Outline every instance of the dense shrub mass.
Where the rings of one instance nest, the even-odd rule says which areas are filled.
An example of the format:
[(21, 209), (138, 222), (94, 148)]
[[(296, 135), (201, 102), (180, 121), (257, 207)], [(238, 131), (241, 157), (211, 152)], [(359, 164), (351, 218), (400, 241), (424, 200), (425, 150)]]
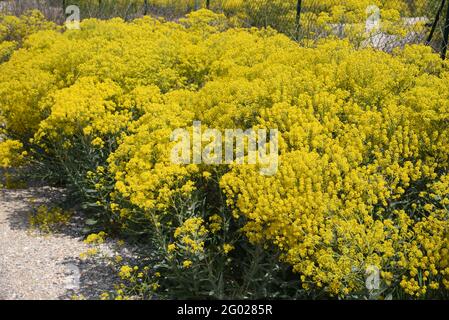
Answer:
[[(157, 290), (159, 297), (272, 298), (356, 298), (392, 296), (398, 298), (446, 297), (449, 286), (448, 233), (449, 181), (448, 169), (449, 145), (449, 66), (427, 47), (414, 45), (390, 54), (367, 48), (358, 50), (347, 40), (326, 40), (311, 48), (301, 47), (286, 36), (269, 29), (248, 29), (230, 28), (230, 22), (224, 16), (201, 10), (175, 23), (147, 17), (126, 23), (119, 19), (82, 21), (81, 30), (44, 30), (28, 36), (19, 50), (0, 66), (0, 117), (4, 125), (0, 164), (6, 165), (27, 160), (46, 181), (66, 185), (90, 213), (95, 227), (152, 242), (151, 261), (143, 261), (145, 274), (123, 265), (120, 276), (130, 284), (129, 292), (114, 293), (117, 298), (138, 294), (146, 298)], [(279, 132), (279, 170), (275, 176), (263, 176), (256, 165), (177, 165), (170, 162), (171, 134), (175, 128), (190, 128), (195, 120), (201, 121), (203, 128), (277, 128)], [(377, 290), (368, 290), (365, 283), (368, 270), (380, 270), (381, 284)]]
[(20, 47), (24, 39), (29, 35), (41, 30), (56, 30), (58, 27), (53, 23), (45, 20), (43, 15), (38, 11), (29, 11), (20, 17), (8, 15), (0, 15), (0, 62), (7, 60), (14, 50)]

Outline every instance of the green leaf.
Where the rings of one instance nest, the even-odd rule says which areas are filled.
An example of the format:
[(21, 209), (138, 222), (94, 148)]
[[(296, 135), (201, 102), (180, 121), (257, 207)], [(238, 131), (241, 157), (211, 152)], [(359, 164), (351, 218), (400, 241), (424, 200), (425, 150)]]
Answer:
[(85, 222), (85, 224), (89, 225), (93, 225), (97, 224), (98, 221), (93, 219), (87, 219)]

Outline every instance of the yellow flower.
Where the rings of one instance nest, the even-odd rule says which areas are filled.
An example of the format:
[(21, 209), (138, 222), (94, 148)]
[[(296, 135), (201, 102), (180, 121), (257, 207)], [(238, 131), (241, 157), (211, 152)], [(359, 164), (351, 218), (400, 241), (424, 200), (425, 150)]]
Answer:
[(183, 267), (186, 268), (190, 268), (192, 266), (193, 262), (189, 260), (185, 260), (184, 262), (183, 260)]
[(204, 171), (202, 174), (203, 176), (206, 180), (210, 178), (211, 177), (211, 173), (207, 171)]
[(216, 233), (222, 229), (223, 219), (219, 215), (215, 214), (209, 218), (209, 228), (212, 233)]
[(110, 297), (109, 293), (105, 292), (101, 294), (100, 297), (101, 300), (109, 300), (110, 298)]
[[(6, 168), (13, 167), (17, 167), (23, 164), (26, 155), (26, 151), (22, 151), (23, 145), (21, 142), (14, 140), (6, 140), (4, 141), (0, 141), (0, 167)], [(1, 115), (0, 118), (1, 121)], [(0, 134), (1, 136), (1, 131)]]
[(97, 137), (93, 140), (92, 140), (91, 144), (96, 147), (102, 148), (104, 147), (104, 143), (103, 139), (99, 138), (101, 137)]
[(229, 244), (224, 244), (223, 246), (223, 250), (225, 254), (227, 254), (231, 251), (235, 249), (235, 247), (233, 245)]
[(96, 248), (89, 248), (88, 250), (80, 254), (80, 259), (84, 260), (88, 258), (88, 257), (92, 257), (98, 254), (99, 252), (100, 251)]
[(157, 283), (152, 283), (151, 286), (153, 291), (155, 291), (161, 286)]
[(88, 244), (100, 244), (104, 243), (105, 239), (107, 235), (105, 232), (102, 231), (96, 234), (95, 233), (88, 235), (84, 242)]
[(167, 251), (170, 253), (176, 250), (176, 245), (172, 243), (173, 244), (169, 244), (167, 248)]
[(208, 234), (208, 231), (204, 225), (204, 220), (201, 218), (189, 218), (179, 227), (175, 231), (174, 236), (186, 250), (191, 253), (200, 253), (204, 251), (204, 241)]
[(125, 279), (123, 280), (128, 279), (132, 276), (131, 275), (132, 271), (133, 273), (133, 268), (127, 265), (125, 265), (121, 267), (119, 273), (120, 278)]

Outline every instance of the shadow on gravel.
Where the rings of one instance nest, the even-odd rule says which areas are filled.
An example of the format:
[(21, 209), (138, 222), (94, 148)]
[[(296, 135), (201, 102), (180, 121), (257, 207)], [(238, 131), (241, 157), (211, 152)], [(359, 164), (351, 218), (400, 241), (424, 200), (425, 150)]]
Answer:
[[(87, 299), (98, 299), (103, 292), (114, 290), (114, 284), (119, 283), (116, 267), (111, 263), (113, 255), (119, 254), (123, 259), (123, 263), (136, 265), (140, 261), (136, 246), (127, 244), (118, 247), (114, 239), (107, 239), (100, 249), (101, 254), (84, 260), (80, 259), (77, 252), (58, 263), (64, 267), (64, 294), (57, 299), (71, 299), (74, 295), (83, 297)], [(69, 224), (47, 234), (30, 229), (29, 220), (29, 215), (31, 211), (41, 205), (54, 206), (60, 206), (65, 200), (64, 190), (50, 187), (32, 187), (27, 189), (11, 190), (0, 189), (0, 200), (12, 214), (8, 215), (4, 221), (8, 224), (10, 229), (28, 232), (37, 237), (69, 237), (79, 241), (81, 251), (87, 250), (87, 246), (82, 242), (85, 235), (83, 231), (86, 217), (80, 210), (76, 210)], [(148, 250), (140, 245), (139, 250)]]
[(65, 274), (66, 278), (65, 286), (66, 292), (57, 299), (65, 300), (72, 299), (73, 296), (81, 296), (86, 299), (91, 300), (97, 300), (103, 292), (114, 290), (114, 284), (119, 282), (119, 279), (115, 271), (113, 266), (108, 263), (105, 259), (99, 258), (95, 258), (84, 261), (77, 259), (67, 259), (63, 262), (66, 272)]
[[(29, 215), (41, 205), (45, 205), (49, 207), (55, 206), (64, 207), (66, 196), (64, 189), (56, 188), (45, 186), (38, 187), (31, 187), (27, 189), (0, 189), (0, 200), (8, 204), (15, 205), (15, 207), (9, 209), (15, 213), (8, 216), (7, 220), (11, 229), (16, 230), (30, 231)], [(84, 222), (86, 218), (84, 214), (78, 210), (75, 210), (73, 215), (68, 224), (52, 231), (52, 234), (60, 235), (64, 235), (76, 238), (86, 236), (83, 232)]]
[(15, 212), (7, 218), (10, 225), (11, 229), (16, 229), (25, 230), (29, 229), (28, 217), (33, 207), (37, 207), (44, 204), (56, 203), (64, 198), (64, 190), (47, 187), (35, 187), (37, 188), (19, 189), (0, 189), (0, 200), (11, 206), (10, 210)]
[(118, 253), (123, 259), (122, 264), (131, 265), (137, 265), (145, 260), (137, 253), (137, 247), (125, 245), (120, 248), (111, 249), (112, 246), (110, 241), (109, 248), (102, 251), (107, 255), (91, 257), (85, 260), (79, 258), (73, 259), (66, 259), (61, 263), (64, 265), (66, 281), (65, 282), (65, 288), (66, 292), (57, 298), (63, 300), (73, 299), (74, 296), (89, 300), (99, 300), (102, 293), (114, 291), (114, 285), (121, 283), (118, 273), (119, 266), (113, 262), (113, 253)]

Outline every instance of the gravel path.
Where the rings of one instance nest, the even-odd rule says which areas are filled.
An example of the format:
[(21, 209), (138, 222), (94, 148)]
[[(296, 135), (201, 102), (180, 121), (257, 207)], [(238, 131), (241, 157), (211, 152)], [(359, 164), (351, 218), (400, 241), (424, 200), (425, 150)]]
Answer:
[[(42, 234), (30, 230), (28, 223), (28, 215), (32, 208), (31, 199), (34, 199), (35, 203), (45, 203), (64, 196), (61, 190), (45, 187), (22, 190), (0, 190), (0, 299), (31, 299), (35, 300), (50, 299), (69, 299), (74, 295), (82, 295), (88, 299), (96, 299), (104, 290), (111, 289), (115, 279), (115, 274), (109, 264), (99, 258), (83, 261), (79, 259), (79, 255), (87, 250), (88, 246), (82, 241), (82, 233), (77, 229), (81, 224), (73, 221), (65, 230), (47, 235)], [(104, 244), (101, 249), (109, 256), (114, 253), (108, 244)]]

